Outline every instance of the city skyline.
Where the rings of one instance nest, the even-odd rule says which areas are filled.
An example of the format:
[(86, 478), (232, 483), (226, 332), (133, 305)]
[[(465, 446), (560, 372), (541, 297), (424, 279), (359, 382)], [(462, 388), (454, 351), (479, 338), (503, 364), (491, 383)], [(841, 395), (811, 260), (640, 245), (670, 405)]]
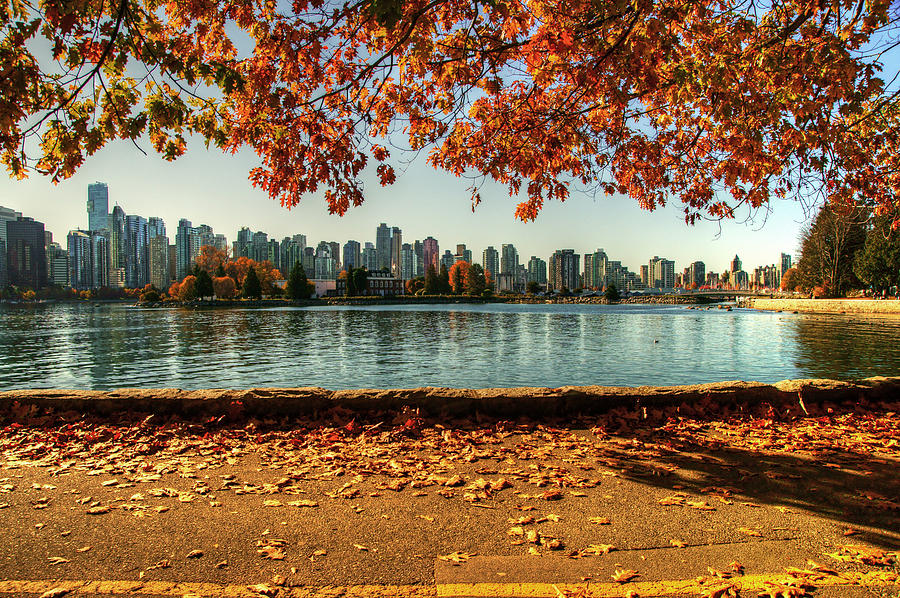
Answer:
[(535, 223), (521, 223), (512, 218), (516, 202), (498, 188), (485, 188), (483, 203), (472, 212), (467, 193), (468, 180), (432, 171), (421, 161), (412, 163), (394, 186), (381, 188), (367, 170), (363, 175), (369, 193), (366, 202), (343, 217), (329, 215), (321, 196), (313, 194), (290, 212), (250, 185), (245, 173), (254, 156), (243, 151), (234, 157), (196, 147), (174, 163), (165, 163), (155, 155), (143, 156), (129, 144), (112, 144), (89, 160), (72, 178), (55, 185), (37, 174), (24, 181), (5, 180), (0, 186), (0, 204), (34, 216), (58, 239), (72, 229), (88, 227), (85, 205), (88, 185), (98, 181), (108, 183), (110, 212), (117, 203), (128, 213), (163, 218), (171, 229), (182, 218), (210, 225), (215, 231), (224, 231), (231, 241), (243, 225), (280, 239), (300, 232), (312, 240), (375, 241), (374, 230), (381, 221), (403, 230), (404, 242), (434, 236), (445, 249), (465, 242), (478, 259), (485, 247), (513, 243), (524, 261), (533, 254), (545, 259), (562, 246), (583, 254), (600, 248), (633, 269), (653, 255), (663, 255), (681, 265), (702, 259), (710, 270), (722, 271), (736, 252), (750, 264), (774, 263), (782, 251), (796, 255), (797, 240), (804, 217), (803, 207), (793, 202), (778, 202), (766, 220), (760, 212), (752, 226), (733, 221), (718, 223), (702, 222), (693, 227), (685, 225), (675, 204), (651, 213), (641, 210), (633, 199), (618, 197), (589, 198), (576, 190), (566, 203), (549, 202)]

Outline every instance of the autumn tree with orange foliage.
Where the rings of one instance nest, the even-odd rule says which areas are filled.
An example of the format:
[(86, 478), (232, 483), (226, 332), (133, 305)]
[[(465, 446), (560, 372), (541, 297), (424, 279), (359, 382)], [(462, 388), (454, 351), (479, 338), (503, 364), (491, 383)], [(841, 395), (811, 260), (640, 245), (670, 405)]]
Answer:
[(449, 269), (449, 278), (451, 290), (454, 294), (464, 294), (466, 291), (466, 283), (470, 264), (465, 261), (458, 261)]
[[(426, 153), (432, 167), (472, 179), (471, 200), (477, 206), (482, 185), (496, 180), (518, 199), (516, 218), (533, 220), (547, 200), (566, 200), (573, 186), (610, 194), (627, 194), (649, 211), (672, 200), (680, 202), (688, 223), (702, 217), (731, 218), (739, 208), (755, 209), (781, 197), (866, 204), (900, 221), (896, 189), (900, 189), (900, 103), (897, 79), (879, 52), (889, 49), (898, 17), (888, 0), (791, 0), (773, 3), (683, 0), (495, 0), (487, 3), (456, 0), (311, 0), (183, 3), (175, 0), (122, 0), (99, 3), (50, 1), (4, 3), (0, 72), (17, 74), (0, 84), (0, 157), (13, 178), (37, 171), (57, 181), (72, 176), (85, 159), (113, 139), (149, 142), (168, 161), (183, 154), (190, 134), (231, 153), (251, 147), (262, 162), (250, 172), (250, 182), (289, 208), (308, 195), (322, 192), (331, 213), (341, 214), (364, 201), (362, 171), (372, 166), (383, 186), (396, 181), (393, 163), (404, 160), (387, 149), (405, 139), (406, 150)], [(44, 47), (50, 48), (53, 64), (41, 64)]]
[(212, 279), (215, 296), (220, 299), (233, 299), (237, 294), (237, 288), (234, 279), (228, 276), (223, 277), (215, 277)]
[(224, 267), (225, 274), (234, 280), (238, 288), (242, 287), (249, 268), (254, 268), (261, 285), (263, 295), (273, 295), (274, 281), (283, 279), (281, 272), (272, 266), (271, 262), (267, 260), (259, 262), (246, 257), (241, 257), (237, 259), (227, 262)]
[(209, 245), (202, 245), (195, 262), (199, 268), (207, 272), (212, 276), (220, 266), (223, 267), (228, 260), (228, 252)]

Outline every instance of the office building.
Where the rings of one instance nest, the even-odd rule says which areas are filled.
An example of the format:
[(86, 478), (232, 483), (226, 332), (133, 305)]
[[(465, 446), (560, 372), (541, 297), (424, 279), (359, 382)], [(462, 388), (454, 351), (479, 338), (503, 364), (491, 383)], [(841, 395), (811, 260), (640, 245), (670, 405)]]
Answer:
[(87, 201), (88, 223), (88, 230), (92, 231), (109, 230), (108, 195), (108, 188), (106, 183), (98, 182), (88, 185), (88, 197)]
[(65, 287), (69, 286), (68, 257), (67, 251), (56, 242), (52, 242), (46, 247), (48, 284), (60, 287)]
[(109, 286), (109, 250), (107, 237), (101, 231), (94, 231), (72, 230), (67, 237), (67, 247), (69, 267), (69, 285), (76, 290), (90, 290)]
[(412, 245), (408, 243), (402, 244), (400, 255), (400, 261), (401, 269), (400, 276), (401, 280), (409, 280), (415, 277), (416, 256)]
[(125, 227), (126, 215), (124, 211), (120, 206), (116, 205), (111, 213), (108, 217), (109, 231), (109, 249), (110, 253), (109, 260), (111, 270), (122, 268), (124, 272), (126, 261), (126, 251), (125, 246), (126, 234)]
[(483, 252), (483, 266), (486, 276), (488, 276), (495, 282), (501, 271), (500, 268), (499, 252), (492, 246), (488, 246)]
[(416, 240), (413, 245), (413, 250), (415, 257), (415, 262), (413, 275), (416, 277), (423, 277), (425, 273), (424, 266), (424, 245), (421, 240)]
[(528, 263), (527, 274), (527, 282), (534, 282), (543, 286), (546, 286), (547, 282), (547, 262), (535, 256), (532, 255)]
[(697, 289), (705, 285), (706, 281), (706, 274), (705, 263), (701, 261), (694, 261), (685, 271), (683, 279), (683, 287), (691, 289)]
[(348, 240), (343, 247), (343, 264), (342, 269), (348, 271), (362, 267), (361, 254), (361, 247), (360, 243), (354, 240)]
[(156, 289), (165, 290), (169, 287), (169, 241), (167, 237), (158, 235), (150, 238), (148, 246), (149, 270), (149, 281)]
[(37, 290), (47, 285), (47, 260), (45, 246), (45, 237), (44, 224), (36, 221), (32, 218), (19, 216), (15, 221), (6, 221), (6, 253), (7, 283), (19, 287), (26, 287)]
[(392, 227), (391, 244), (391, 273), (396, 278), (400, 278), (401, 267), (400, 258), (400, 254), (402, 247), (402, 233), (401, 229), (397, 227)]
[(362, 252), (361, 258), (363, 267), (370, 271), (378, 270), (377, 251), (374, 245), (370, 242), (366, 242)]
[(195, 260), (199, 254), (200, 246), (200, 235), (189, 220), (180, 218), (177, 230), (175, 242), (176, 250), (176, 280), (181, 281), (192, 271)]
[(440, 273), (440, 262), (439, 245), (437, 240), (430, 236), (423, 241), (423, 265), (426, 275), (429, 267), (433, 267), (436, 273)]
[(561, 249), (552, 254), (548, 262), (548, 287), (558, 291), (565, 289), (572, 291), (580, 286), (579, 274), (580, 268), (580, 256), (571, 249)]
[(125, 285), (129, 288), (141, 288), (148, 284), (150, 276), (149, 272), (148, 221), (142, 217), (134, 215), (127, 215), (125, 219)]
[(7, 255), (7, 231), (6, 224), (10, 221), (16, 221), (23, 213), (11, 209), (0, 206), (0, 288), (7, 286), (8, 282)]
[(148, 220), (148, 240), (158, 236), (166, 237), (166, 228), (163, 219), (158, 217), (150, 217)]
[(377, 265), (377, 270), (390, 270), (391, 266), (391, 228), (385, 223), (381, 223), (376, 230), (376, 242), (375, 247), (376, 251)]
[(501, 244), (500, 259), (500, 273), (505, 274), (514, 275), (517, 269), (518, 263), (518, 254), (513, 244)]

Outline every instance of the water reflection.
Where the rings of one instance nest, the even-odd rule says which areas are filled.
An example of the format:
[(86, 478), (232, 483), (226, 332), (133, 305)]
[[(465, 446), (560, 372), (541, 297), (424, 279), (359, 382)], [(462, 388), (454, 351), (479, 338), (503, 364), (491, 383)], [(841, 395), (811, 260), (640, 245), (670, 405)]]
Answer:
[(147, 310), (80, 304), (70, 305), (0, 306), (0, 385), (1, 389), (47, 387), (107, 389), (128, 386), (189, 388), (317, 385), (329, 388), (443, 386), (464, 387), (521, 386), (682, 384), (738, 379), (772, 382), (787, 378), (810, 377), (845, 378), (900, 374), (900, 319), (856, 319), (843, 316), (815, 316), (744, 311), (692, 310), (671, 306), (467, 305), (249, 310)]

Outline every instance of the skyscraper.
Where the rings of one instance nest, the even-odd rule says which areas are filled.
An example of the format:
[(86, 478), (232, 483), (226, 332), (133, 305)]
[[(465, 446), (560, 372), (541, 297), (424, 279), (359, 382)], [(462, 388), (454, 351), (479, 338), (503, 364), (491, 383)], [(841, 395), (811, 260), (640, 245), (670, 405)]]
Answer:
[(390, 270), (391, 264), (391, 229), (385, 223), (381, 223), (376, 230), (376, 242), (375, 246), (376, 252), (377, 269)]
[[(444, 254), (441, 256), (440, 265), (445, 268), (449, 271), (455, 263), (455, 257), (449, 250), (445, 250)], [(441, 271), (439, 267), (438, 272)]]
[(78, 290), (88, 290), (109, 286), (109, 258), (108, 239), (102, 232), (94, 231), (72, 230), (67, 237), (67, 248), (69, 259), (69, 285)]
[(425, 272), (424, 267), (424, 245), (420, 240), (416, 240), (413, 245), (413, 250), (415, 257), (413, 276), (416, 277), (424, 276)]
[(571, 291), (579, 286), (579, 269), (580, 255), (576, 254), (573, 249), (560, 249), (550, 256), (548, 267), (548, 286), (557, 290), (567, 289)]
[(88, 231), (109, 230), (108, 215), (108, 188), (106, 183), (98, 182), (88, 185), (88, 197), (87, 201), (88, 223)]
[(778, 274), (779, 282), (784, 273), (792, 267), (792, 263), (791, 254), (781, 253), (780, 258), (780, 269)]
[(176, 280), (180, 281), (191, 272), (194, 262), (199, 254), (200, 244), (200, 235), (189, 220), (180, 218), (176, 235)]
[(48, 283), (55, 286), (64, 287), (68, 286), (68, 252), (55, 242), (51, 242), (47, 248), (47, 261)]
[(655, 256), (649, 260), (648, 267), (648, 281), (647, 286), (651, 288), (662, 289), (671, 289), (675, 288), (675, 282), (674, 261)]
[(142, 217), (135, 215), (127, 215), (125, 219), (125, 285), (130, 288), (141, 288), (150, 282), (149, 263), (149, 253), (148, 221)]
[(402, 246), (402, 233), (401, 229), (397, 227), (392, 227), (391, 246), (391, 272), (394, 277), (399, 278), (402, 271), (400, 259), (400, 254)]
[(343, 269), (348, 271), (362, 266), (361, 259), (361, 250), (360, 243), (354, 240), (348, 240), (343, 247)]
[(126, 215), (124, 211), (120, 206), (116, 205), (109, 217), (108, 223), (110, 228), (110, 258), (109, 260), (111, 269), (125, 268), (125, 223)]
[(363, 267), (370, 271), (370, 272), (378, 269), (377, 255), (377, 251), (374, 245), (370, 242), (366, 242), (362, 252), (361, 258)]
[(742, 271), (742, 263), (737, 254), (731, 262), (731, 271), (733, 273)]
[(513, 244), (504, 244), (501, 246), (500, 259), (500, 274), (507, 274), (514, 275), (517, 269), (518, 263), (518, 254)]
[(532, 255), (528, 263), (527, 281), (537, 283), (541, 285), (547, 285), (547, 264), (544, 260)]
[(587, 289), (600, 289), (610, 285), (606, 278), (607, 272), (608, 256), (602, 248), (596, 250), (593, 254), (584, 254), (584, 265), (583, 286)]
[(401, 266), (400, 271), (400, 278), (403, 280), (410, 280), (414, 277), (416, 258), (412, 245), (408, 243), (406, 243), (401, 246), (400, 259)]
[(6, 260), (8, 284), (26, 287), (36, 290), (44, 287), (47, 283), (47, 262), (45, 246), (44, 224), (36, 221), (32, 218), (19, 216), (15, 221), (6, 221), (6, 243), (7, 247)]
[(486, 274), (488, 274), (495, 282), (501, 271), (500, 269), (499, 254), (493, 246), (488, 246), (483, 252), (483, 267)]
[(165, 290), (169, 287), (169, 265), (168, 261), (169, 253), (169, 245), (168, 238), (163, 235), (157, 235), (149, 239), (148, 253), (149, 261), (149, 281), (156, 289)]
[(11, 221), (15, 221), (22, 216), (22, 212), (17, 212), (11, 209), (0, 206), (0, 288), (5, 287), (8, 283), (7, 256), (7, 222)]
[(429, 267), (433, 267), (436, 273), (439, 273), (440, 269), (440, 264), (439, 245), (437, 240), (430, 236), (423, 241), (423, 265), (426, 274)]
[(158, 236), (166, 237), (166, 228), (163, 219), (158, 217), (150, 217), (148, 220), (148, 238), (151, 239)]

